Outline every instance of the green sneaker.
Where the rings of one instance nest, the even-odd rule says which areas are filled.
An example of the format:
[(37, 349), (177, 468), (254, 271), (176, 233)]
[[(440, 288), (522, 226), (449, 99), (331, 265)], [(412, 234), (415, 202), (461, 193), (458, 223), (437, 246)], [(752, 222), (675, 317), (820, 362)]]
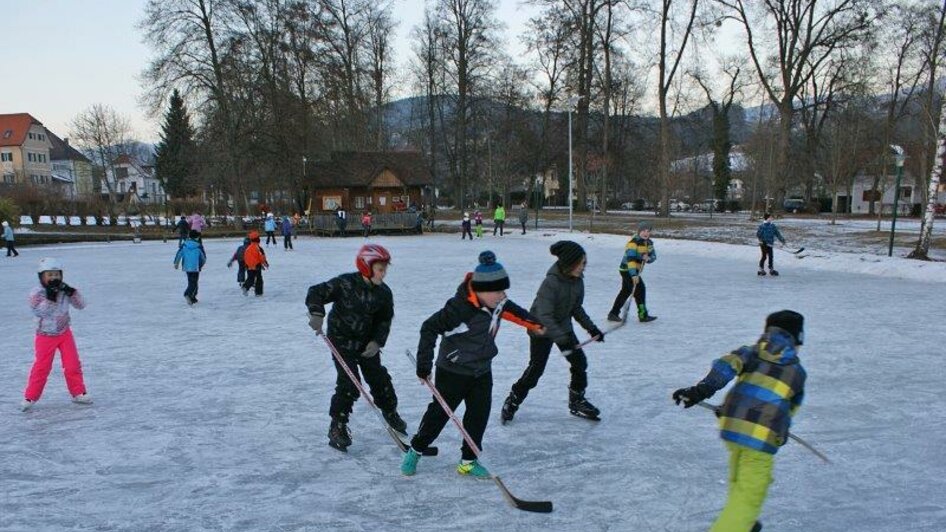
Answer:
[(400, 468), (402, 474), (406, 476), (413, 476), (416, 472), (416, 467), (421, 455), (417, 453), (412, 447), (404, 454)]
[(476, 460), (470, 461), (469, 462), (461, 460), (457, 467), (457, 472), (462, 475), (465, 475), (480, 479), (487, 479), (491, 478), (490, 472)]

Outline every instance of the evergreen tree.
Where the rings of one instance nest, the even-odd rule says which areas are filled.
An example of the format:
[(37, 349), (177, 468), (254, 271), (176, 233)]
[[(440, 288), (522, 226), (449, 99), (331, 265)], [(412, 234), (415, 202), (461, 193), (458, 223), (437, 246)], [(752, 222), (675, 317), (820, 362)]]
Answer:
[(195, 195), (199, 189), (196, 173), (196, 145), (194, 139), (194, 131), (191, 125), (189, 116), (179, 92), (175, 89), (171, 96), (168, 110), (165, 115), (165, 121), (162, 127), (161, 140), (156, 148), (156, 160), (155, 165), (156, 177), (160, 180), (165, 191), (173, 198), (181, 198)]

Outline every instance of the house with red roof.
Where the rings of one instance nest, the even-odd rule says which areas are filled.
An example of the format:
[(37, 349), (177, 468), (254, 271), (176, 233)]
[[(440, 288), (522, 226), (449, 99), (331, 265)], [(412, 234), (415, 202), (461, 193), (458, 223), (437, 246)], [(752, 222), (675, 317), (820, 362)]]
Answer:
[(50, 158), (51, 141), (43, 124), (29, 113), (17, 113), (13, 114), (0, 114), (0, 183), (5, 185), (28, 184), (54, 186)]

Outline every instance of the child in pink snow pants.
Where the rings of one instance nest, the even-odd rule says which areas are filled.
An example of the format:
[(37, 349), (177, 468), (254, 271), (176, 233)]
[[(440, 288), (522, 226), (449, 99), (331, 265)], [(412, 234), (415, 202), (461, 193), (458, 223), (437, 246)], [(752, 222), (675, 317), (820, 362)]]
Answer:
[(74, 402), (82, 404), (91, 404), (92, 400), (86, 392), (77, 348), (70, 327), (69, 306), (79, 309), (86, 307), (80, 292), (63, 282), (62, 264), (55, 258), (44, 258), (40, 262), (37, 272), (41, 283), (30, 292), (29, 301), (33, 313), (38, 319), (35, 341), (35, 360), (30, 373), (24, 395), (24, 400), (21, 406), (23, 411), (29, 410), (41, 396), (53, 364), (55, 353), (59, 350), (68, 390)]

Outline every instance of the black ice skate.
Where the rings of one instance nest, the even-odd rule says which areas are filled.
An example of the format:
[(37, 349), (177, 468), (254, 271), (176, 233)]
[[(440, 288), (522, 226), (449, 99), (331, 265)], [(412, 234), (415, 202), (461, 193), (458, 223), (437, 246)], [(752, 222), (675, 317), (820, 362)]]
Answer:
[(607, 315), (607, 320), (611, 322), (620, 322), (624, 321), (617, 313), (611, 312)]
[(600, 421), (600, 410), (588, 401), (584, 396), (584, 392), (577, 392), (569, 389), (569, 410), (571, 414), (580, 417), (595, 421)]
[(766, 276), (766, 273), (764, 269), (759, 269), (757, 273), (758, 276)]
[(351, 434), (346, 423), (333, 419), (331, 423), (328, 435), (329, 439), (329, 445), (334, 448), (343, 452), (347, 452), (347, 448), (352, 444)]
[(757, 521), (756, 521), (753, 527), (750, 532), (761, 532), (762, 528), (762, 526), (761, 522)]
[(769, 273), (772, 276), (778, 276), (779, 274), (779, 272), (777, 270), (771, 269), (770, 268)]
[(510, 392), (505, 401), (501, 410), (501, 423), (505, 425), (514, 418), (515, 414), (518, 409), (521, 401), (516, 397), (514, 393)]

